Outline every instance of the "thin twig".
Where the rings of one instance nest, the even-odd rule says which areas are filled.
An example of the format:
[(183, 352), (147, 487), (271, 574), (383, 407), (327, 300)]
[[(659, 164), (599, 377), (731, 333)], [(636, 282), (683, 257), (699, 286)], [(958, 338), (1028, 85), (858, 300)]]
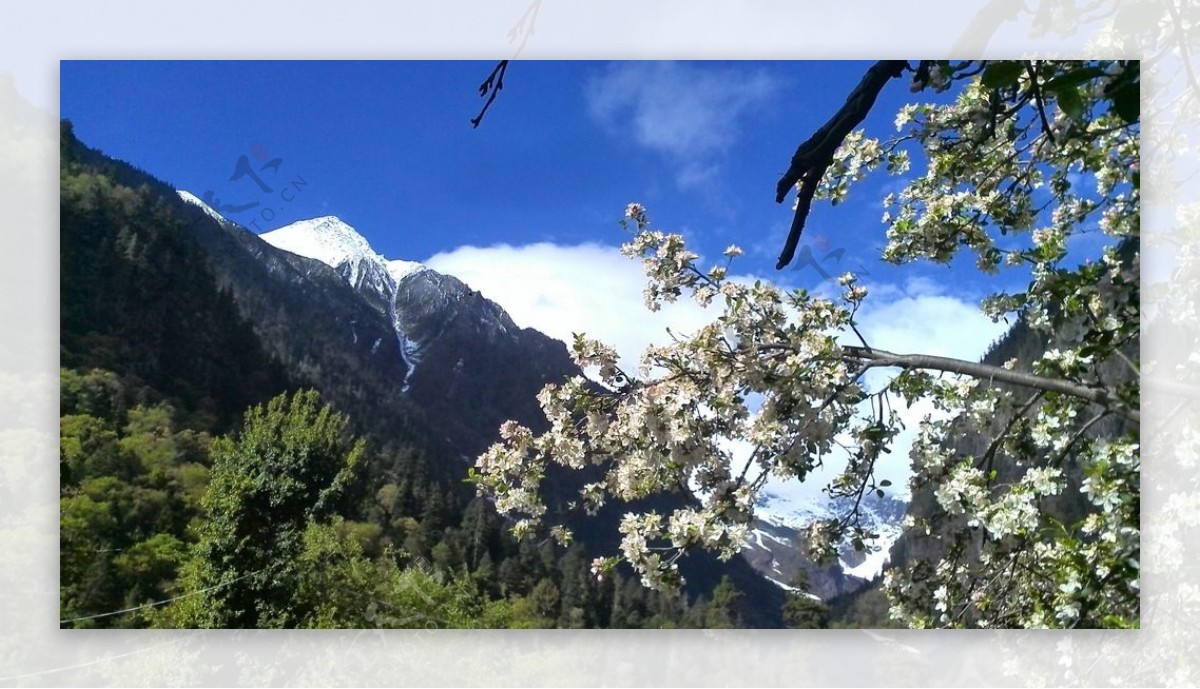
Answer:
[(1018, 420), (1024, 416), (1040, 398), (1044, 395), (1044, 391), (1039, 390), (1025, 403), (1017, 411), (1007, 423), (1005, 427), (996, 437), (989, 446), (983, 457), (985, 461), (984, 475), (989, 476), (993, 465), (993, 461), (1000, 444), (1006, 437)]
[(859, 339), (862, 343), (865, 349), (870, 350), (871, 348), (861, 333), (857, 328), (852, 319), (849, 323), (851, 329)]
[(1131, 371), (1136, 376), (1140, 376), (1140, 368), (1126, 355), (1118, 348), (1113, 350), (1116, 355), (1126, 364), (1127, 364)]
[(1081, 437), (1094, 425), (1106, 416), (1112, 412), (1109, 410), (1102, 410), (1079, 428), (1071, 437), (1061, 450), (1057, 452), (1048, 464), (1056, 466), (1060, 464), (1065, 458), (1070, 450)]

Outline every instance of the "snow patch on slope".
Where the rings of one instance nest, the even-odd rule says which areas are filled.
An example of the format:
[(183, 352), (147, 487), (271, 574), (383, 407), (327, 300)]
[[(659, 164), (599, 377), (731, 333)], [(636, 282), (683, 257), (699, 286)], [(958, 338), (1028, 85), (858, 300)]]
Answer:
[(890, 557), (890, 546), (895, 540), (895, 536), (888, 540), (881, 532), (880, 538), (873, 542), (872, 545), (884, 545), (879, 551), (865, 553), (864, 561), (855, 566), (848, 566), (844, 559), (840, 561), (844, 573), (868, 581), (873, 580), (881, 574)]
[[(405, 279), (427, 269), (422, 263), (403, 260), (389, 260), (374, 251), (366, 239), (352, 227), (335, 216), (325, 216), (296, 222), (281, 228), (259, 235), (261, 239), (280, 249), (305, 257), (317, 260), (337, 270), (351, 286), (357, 289), (370, 288), (383, 297), (388, 306), (389, 315), (397, 340), (401, 357), (406, 365), (406, 373), (400, 389), (407, 391), (419, 360), (420, 343), (408, 337), (400, 325), (400, 314), (396, 311), (395, 299), (398, 284)], [(362, 285), (364, 276), (369, 278), (370, 285)]]
[(179, 197), (186, 202), (197, 206), (202, 209), (205, 213), (220, 223), (230, 223), (227, 219), (202, 200), (191, 193), (183, 190), (176, 190)]
[(386, 262), (386, 268), (388, 273), (397, 284), (409, 276), (428, 269), (425, 265), (418, 262), (402, 260), (390, 260)]
[[(839, 563), (844, 574), (868, 581), (872, 580), (881, 574), (890, 557), (890, 549), (901, 534), (902, 528), (899, 522), (904, 512), (896, 510), (903, 504), (898, 502), (893, 504), (889, 514), (885, 514), (873, 499), (863, 503), (862, 511), (865, 522), (872, 525), (880, 537), (867, 543), (869, 550), (859, 553), (846, 549), (839, 553)], [(837, 504), (796, 499), (791, 497), (765, 491), (760, 494), (759, 503), (755, 508), (756, 517), (769, 524), (802, 532), (815, 521), (835, 518), (840, 513)], [(758, 529), (752, 529), (751, 538), (757, 546), (766, 550), (772, 550), (763, 540), (773, 541), (783, 547), (797, 547), (793, 544), (786, 543), (774, 535)]]

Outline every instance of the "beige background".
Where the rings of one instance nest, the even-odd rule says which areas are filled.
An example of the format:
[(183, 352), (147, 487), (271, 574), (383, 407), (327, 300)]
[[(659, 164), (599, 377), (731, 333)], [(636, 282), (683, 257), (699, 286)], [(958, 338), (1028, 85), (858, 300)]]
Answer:
[[(209, 1), (205, 3), (43, 2), (0, 9), (0, 250), (0, 685), (697, 685), (1168, 685), (1200, 683), (1197, 647), (1200, 607), (1195, 531), (1200, 519), (1200, 492), (1195, 479), (1200, 408), (1194, 386), (1158, 393), (1154, 381), (1192, 381), (1200, 377), (1195, 341), (1163, 341), (1147, 327), (1144, 352), (1144, 628), (1136, 632), (546, 632), (268, 632), (61, 631), (57, 627), (57, 341), (58, 299), (57, 156), (58, 60), (66, 58), (713, 58), (889, 58), (1073, 56), (1143, 58), (1145, 159), (1144, 313), (1196, 327), (1199, 271), (1190, 255), (1200, 233), (1196, 146), (1200, 104), (1197, 25), (1200, 11), (1161, 0), (1137, 3), (1082, 0), (899, 3), (871, 1), (807, 2), (505, 0), (349, 3)], [(798, 123), (797, 137), (816, 124)]]

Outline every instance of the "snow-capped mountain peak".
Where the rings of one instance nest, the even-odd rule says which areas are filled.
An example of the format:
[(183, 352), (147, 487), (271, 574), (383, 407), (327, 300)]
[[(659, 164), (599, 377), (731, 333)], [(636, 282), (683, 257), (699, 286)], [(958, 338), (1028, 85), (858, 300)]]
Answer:
[(383, 258), (375, 253), (365, 238), (352, 227), (336, 216), (324, 216), (316, 218), (301, 220), (272, 231), (259, 235), (261, 239), (279, 248), (301, 256), (314, 259), (335, 268), (344, 263), (366, 258), (383, 263)]
[(389, 260), (374, 251), (366, 239), (351, 226), (335, 216), (325, 216), (316, 218), (301, 220), (272, 231), (261, 234), (260, 238), (276, 247), (295, 254), (317, 260), (336, 269), (342, 270), (348, 282), (357, 287), (364, 278), (381, 284), (374, 285), (376, 290), (390, 296), (403, 279), (427, 269), (422, 263), (404, 260)]
[(403, 299), (402, 284), (411, 285), (407, 278), (430, 271), (422, 263), (405, 260), (389, 260), (374, 251), (366, 239), (352, 227), (336, 216), (325, 216), (296, 222), (278, 229), (259, 235), (260, 239), (282, 250), (319, 261), (335, 269), (347, 283), (385, 311), (392, 323), (408, 373), (402, 383), (402, 389), (407, 392), (411, 378), (422, 358), (422, 350), (428, 342), (409, 331), (405, 324), (407, 308), (400, 308), (396, 300)]

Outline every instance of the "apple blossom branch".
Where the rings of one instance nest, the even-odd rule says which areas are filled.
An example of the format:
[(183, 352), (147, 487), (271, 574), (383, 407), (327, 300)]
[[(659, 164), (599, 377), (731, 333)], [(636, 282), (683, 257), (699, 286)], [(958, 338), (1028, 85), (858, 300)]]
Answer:
[(926, 369), (966, 375), (979, 379), (1008, 383), (1034, 389), (1071, 395), (1103, 406), (1116, 409), (1129, 420), (1136, 423), (1140, 421), (1140, 410), (1129, 408), (1114, 397), (1110, 391), (1057, 378), (1050, 378), (1002, 367), (939, 356), (919, 354), (897, 354), (881, 350), (855, 346), (843, 346), (844, 350), (849, 358), (860, 361), (871, 367), (884, 367), (893, 366), (909, 369)]

